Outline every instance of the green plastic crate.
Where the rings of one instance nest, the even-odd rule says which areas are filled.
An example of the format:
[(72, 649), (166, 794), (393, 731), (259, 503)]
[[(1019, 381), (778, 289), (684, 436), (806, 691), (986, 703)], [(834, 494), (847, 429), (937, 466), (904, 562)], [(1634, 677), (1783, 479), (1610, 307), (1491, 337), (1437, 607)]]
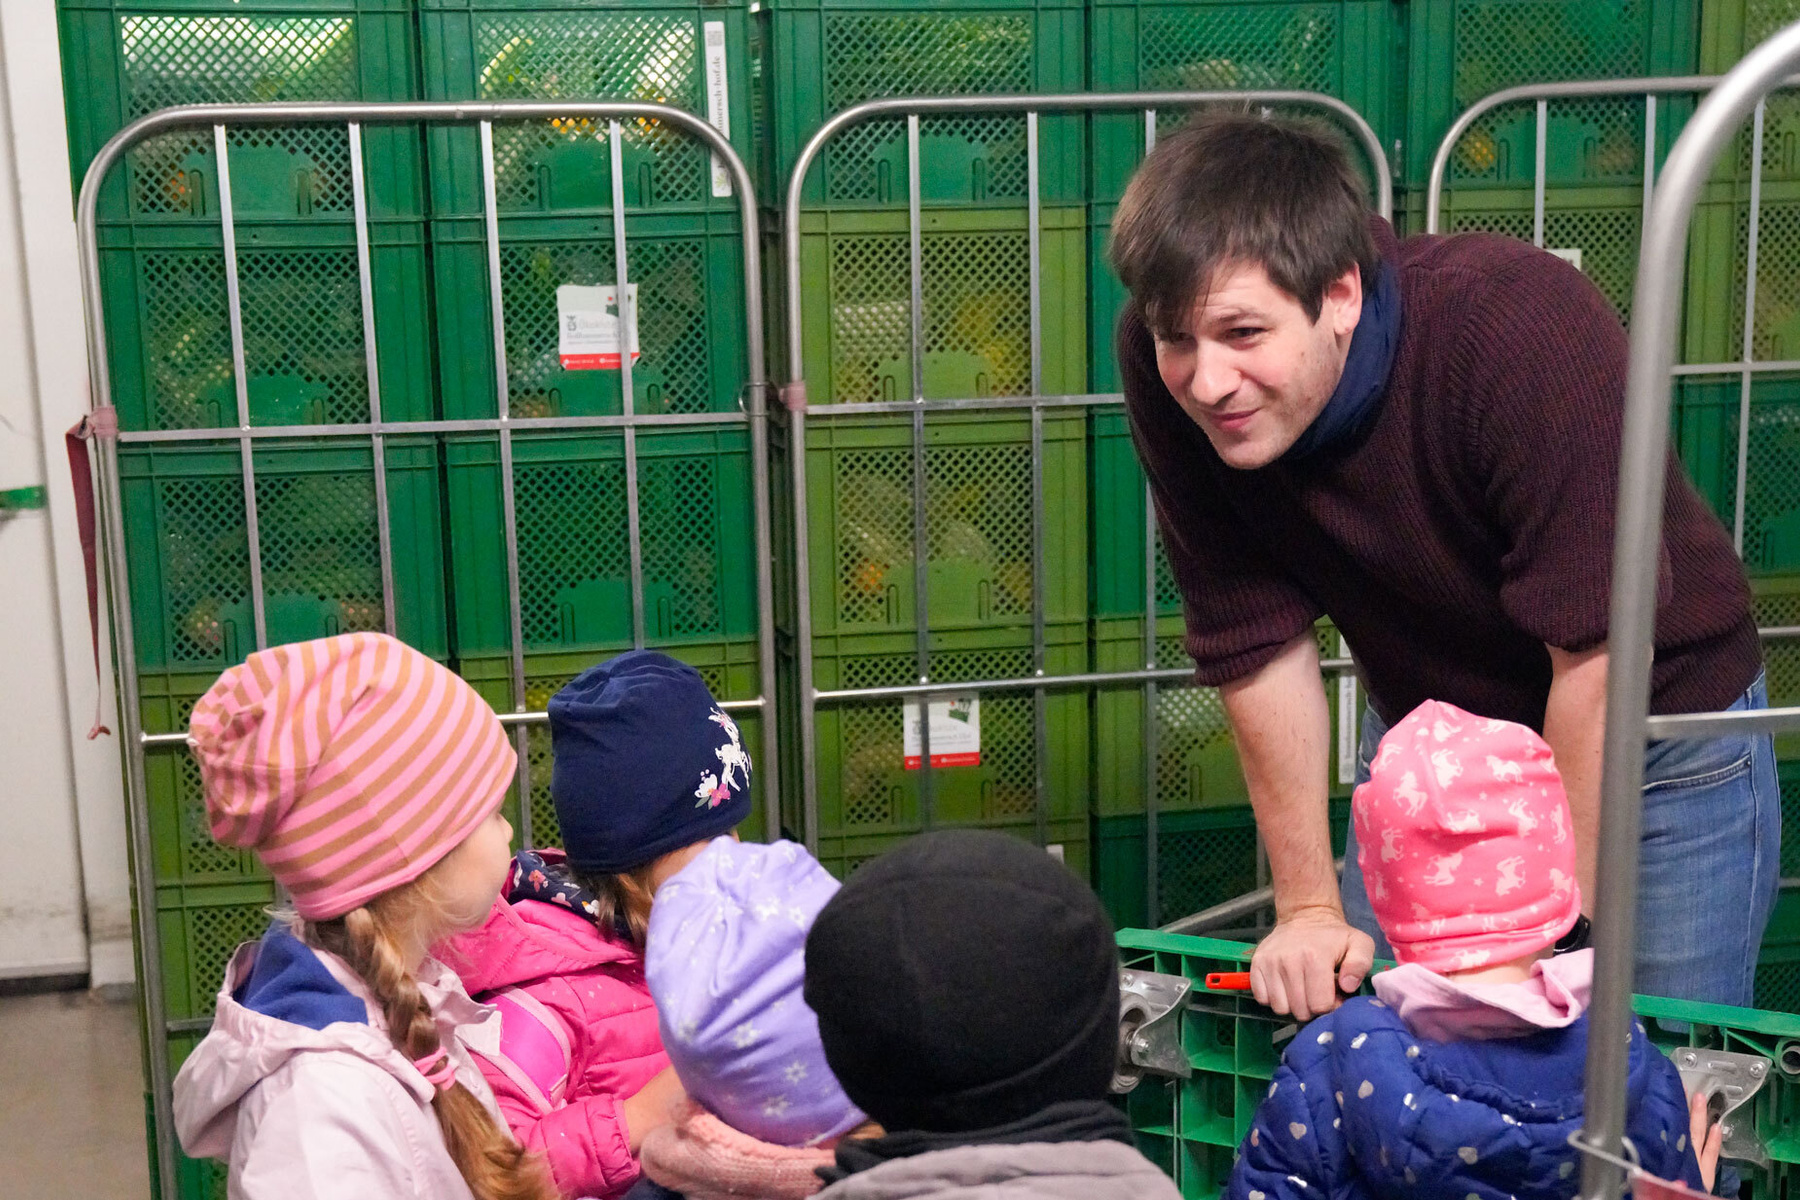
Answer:
[[(899, 96), (1078, 92), (1084, 90), (1084, 0), (922, 0), (903, 4), (852, 0), (772, 0), (762, 18), (770, 23), (768, 81), (778, 183), (768, 200), (780, 203), (801, 148), (830, 116), (863, 101)], [(927, 204), (984, 205), (1028, 196), (1026, 119), (1022, 116), (961, 114), (920, 120), (921, 198)], [(907, 205), (909, 195), (906, 120), (888, 119), (861, 123), (834, 138), (808, 175), (802, 202), (810, 205)], [(1085, 121), (1077, 114), (1040, 119), (1040, 198), (1065, 204), (1083, 199)]]
[[(62, 0), (57, 4), (73, 176), (76, 187), (101, 144), (130, 121), (167, 105), (207, 102), (404, 100), (419, 98), (411, 0), (259, 0), (146, 0)], [(239, 218), (350, 222), (353, 213), (348, 136), (342, 124), (235, 129), (229, 136), (234, 205)], [(217, 168), (210, 128), (159, 135), (140, 146), (112, 174), (99, 202), (101, 219), (218, 219)], [(367, 128), (364, 132), (370, 210), (373, 215), (421, 215), (421, 152), (416, 127)]]
[[(1440, 141), (1460, 114), (1484, 96), (1514, 85), (1571, 80), (1691, 74), (1698, 57), (1699, 0), (1416, 0), (1405, 9), (1410, 27), (1405, 170), (1408, 185), (1423, 186)], [(1644, 105), (1641, 96), (1558, 101), (1550, 104), (1545, 176), (1552, 185), (1619, 183), (1643, 179)], [(1528, 102), (1501, 107), (1477, 120), (1454, 147), (1446, 184), (1525, 190), (1528, 202), (1536, 156), (1536, 104)], [(1686, 97), (1659, 100), (1657, 127), (1660, 148), (1667, 150), (1692, 104)]]
[[(1181, 1042), (1195, 1071), (1188, 1081), (1148, 1077), (1122, 1100), (1142, 1151), (1172, 1177), (1185, 1197), (1215, 1197), (1229, 1176), (1236, 1154), (1282, 1056), (1273, 1036), (1291, 1018), (1277, 1017), (1249, 999), (1203, 992), (1182, 1017)], [(1788, 1195), (1800, 1158), (1800, 1140), (1794, 1133), (1800, 1099), (1791, 1065), (1800, 1043), (1800, 1016), (1639, 996), (1634, 1005), (1652, 1042), (1666, 1053), (1685, 1046), (1758, 1054), (1778, 1064), (1751, 1103), (1750, 1116), (1774, 1163), (1767, 1169), (1742, 1168), (1751, 1196), (1763, 1200)], [(1185, 977), (1200, 985), (1208, 972), (1245, 969), (1254, 947), (1246, 944), (1125, 929), (1118, 934), (1123, 967)]]
[[(1248, 805), (1229, 808), (1183, 810), (1159, 813), (1157, 859), (1158, 922), (1171, 921), (1248, 893), (1258, 887), (1256, 871), (1256, 824)], [(1094, 886), (1119, 928), (1148, 925), (1146, 874), (1146, 825), (1143, 813), (1096, 818)], [(1348, 800), (1331, 800), (1330, 817), (1334, 855), (1343, 853), (1349, 810)]]
[[(933, 630), (1030, 626), (1034, 614), (1031, 419), (1020, 411), (935, 416), (925, 424), (928, 623)], [(906, 416), (847, 416), (810, 422), (807, 449), (812, 620), (815, 634), (866, 633), (914, 628), (917, 619), (914, 560), (912, 420)], [(1083, 417), (1061, 410), (1043, 419), (1043, 608), (1049, 622), (1081, 621), (1086, 609), (1086, 514)]]
[[(1100, 618), (1122, 617), (1141, 618), (1145, 607), (1146, 480), (1131, 437), (1128, 417), (1121, 405), (1094, 408), (1090, 419), (1089, 452), (1092, 502), (1090, 580), (1093, 615)], [(1179, 616), (1182, 600), (1159, 533), (1156, 539), (1154, 567), (1157, 614), (1161, 616)]]
[[(735, 642), (693, 643), (654, 647), (695, 667), (717, 700), (754, 699), (759, 689), (755, 639)], [(529, 726), (527, 756), (533, 843), (539, 846), (561, 846), (561, 837), (550, 789), (552, 769), (551, 741), (547, 725)], [(544, 711), (551, 696), (582, 672), (613, 655), (607, 652), (535, 654), (525, 660), (526, 693), (522, 701), (527, 711)], [(459, 659), (455, 668), (498, 712), (514, 711), (511, 661), (503, 655)], [(755, 768), (762, 758), (762, 713), (741, 709), (732, 714), (752, 762), (752, 812), (739, 828), (740, 836), (751, 841), (763, 840), (765, 779)], [(505, 807), (519, 836), (517, 782), (510, 788)]]
[[(888, 209), (806, 211), (801, 214), (801, 260), (804, 370), (810, 404), (905, 401), (913, 395), (910, 319), (910, 257), (907, 214)], [(1023, 395), (1031, 391), (1030, 250), (1026, 208), (932, 209), (922, 213), (921, 232), (925, 398), (944, 399)], [(1086, 217), (1081, 206), (1044, 208), (1040, 213), (1042, 391), (1048, 395), (1085, 392)]]
[[(632, 620), (624, 439), (618, 431), (513, 436), (514, 479), (523, 639), (526, 651), (625, 649), (631, 646)], [(757, 625), (748, 436), (742, 427), (641, 432), (636, 436), (646, 637), (659, 644), (754, 638)], [(452, 437), (447, 445), (449, 520), (457, 654), (461, 657), (509, 653), (511, 638), (498, 438), (484, 436)]]
[[(728, 126), (734, 148), (752, 166), (750, 7), (742, 3), (613, 3), (602, 7), (571, 1), (422, 0), (418, 14), (427, 99), (514, 100), (612, 99), (666, 104), (708, 116), (707, 25), (722, 27)], [(560, 120), (495, 125), (494, 140), (496, 202), (501, 212), (540, 212), (612, 208), (611, 154), (606, 121)], [(736, 210), (735, 188), (716, 186), (710, 156), (691, 135), (643, 119), (621, 123), (624, 200), (629, 208)], [(438, 216), (477, 215), (484, 211), (478, 131), (438, 127), (429, 132), (433, 212)]]
[[(1321, 92), (1344, 100), (1370, 123), (1391, 155), (1403, 123), (1405, 79), (1404, 27), (1391, 0), (1234, 0), (1224, 3), (1180, 3), (1160, 0), (1093, 0), (1090, 6), (1089, 87), (1096, 92), (1287, 89)], [(1092, 120), (1092, 200), (1116, 201), (1143, 156), (1145, 139), (1142, 113), (1096, 114)], [(1169, 133), (1187, 117), (1184, 110), (1157, 111), (1158, 133)]]
[[(1795, 0), (1702, 0), (1699, 57), (1699, 71), (1704, 74), (1723, 74), (1729, 71), (1745, 53), (1800, 17), (1800, 3)], [(1762, 169), (1765, 181), (1800, 181), (1800, 92), (1788, 89), (1772, 93), (1766, 100)], [(1747, 182), (1753, 145), (1747, 121), (1744, 132), (1724, 158), (1726, 176)]]
[[(217, 227), (139, 222), (101, 226), (99, 251), (114, 399), (124, 429), (234, 428), (239, 424), (221, 230)], [(247, 393), (251, 419), (255, 425), (367, 423), (370, 392), (355, 231), (350, 225), (298, 225), (259, 221), (237, 225), (237, 257)], [(427, 420), (435, 417), (428, 280), (423, 227), (419, 221), (394, 219), (370, 222), (370, 270), (382, 415), (389, 421)]]
[[(1690, 232), (1683, 353), (1687, 362), (1733, 362), (1742, 358), (1750, 223), (1749, 182), (1708, 184), (1695, 210)], [(1750, 351), (1753, 360), (1778, 361), (1800, 359), (1800, 179), (1766, 183), (1762, 189), (1758, 228), (1756, 300)], [(1800, 111), (1797, 107), (1795, 132), (1800, 135)]]
[[(1551, 188), (1546, 191), (1544, 247), (1554, 251), (1579, 252), (1579, 266), (1628, 323), (1641, 237), (1643, 194), (1641, 186)], [(1533, 191), (1526, 189), (1473, 188), (1445, 189), (1441, 211), (1441, 233), (1477, 231), (1495, 233), (1531, 242), (1534, 229)], [(1403, 233), (1424, 233), (1426, 208), (1424, 192), (1408, 194), (1398, 206), (1397, 228)]]
[[(143, 671), (221, 671), (255, 650), (247, 535), (238, 448), (121, 448), (121, 496), (130, 555), (131, 598), (137, 663)], [(354, 438), (317, 448), (263, 446), (254, 455), (267, 638), (270, 645), (384, 626), (384, 609), (371, 448)], [(385, 441), (396, 633), (402, 640), (437, 658), (447, 654), (438, 455), (431, 438), (393, 437)]]
[(211, 1017), (231, 954), (243, 942), (258, 939), (269, 926), (268, 910), (276, 901), (275, 885), (266, 879), (208, 884), (161, 885), (156, 888), (158, 933), (160, 939), (165, 1014), (169, 1021)]
[[(828, 867), (841, 874), (926, 827), (917, 771), (904, 768), (903, 703), (892, 701), (821, 705), (816, 709), (818, 856)], [(990, 828), (1035, 838), (1037, 762), (1033, 695), (1026, 691), (981, 696), (981, 764), (934, 768), (930, 827)], [(1045, 817), (1049, 844), (1062, 844), (1065, 863), (1087, 878), (1088, 782), (1087, 697), (1076, 690), (1046, 692)], [(890, 686), (918, 681), (914, 637), (908, 634), (822, 636), (815, 639), (814, 683), (820, 689)], [(931, 634), (930, 674), (934, 681), (950, 682), (1030, 675), (1033, 643), (1028, 629), (944, 631)], [(1087, 660), (1084, 632), (1077, 622), (1047, 627), (1045, 669), (1051, 675), (1079, 671)], [(783, 826), (796, 834), (802, 829), (798, 760), (784, 771)], [(786, 712), (792, 714), (792, 656), (784, 657)], [(789, 715), (787, 743), (795, 741)]]
[[(715, 213), (633, 215), (628, 222), (626, 256), (631, 282), (638, 286), (638, 358), (633, 365), (634, 410), (639, 414), (737, 411), (747, 376), (741, 243), (734, 215)], [(618, 370), (564, 370), (558, 350), (558, 286), (617, 286), (611, 218), (515, 217), (500, 220), (499, 237), (510, 415), (516, 417), (611, 415), (622, 412), (622, 373)], [(440, 374), (446, 418), (481, 419), (497, 415), (487, 248), (483, 222), (470, 219), (432, 222), (432, 243)]]
[[(1751, 574), (1785, 576), (1800, 570), (1800, 379), (1759, 376), (1752, 384), (1750, 429), (1746, 471), (1743, 559)], [(1676, 416), (1676, 441), (1685, 466), (1728, 530), (1734, 526), (1741, 380), (1734, 378), (1681, 380), (1677, 393), (1680, 403)], [(1791, 589), (1778, 583), (1769, 585), (1771, 596)]]

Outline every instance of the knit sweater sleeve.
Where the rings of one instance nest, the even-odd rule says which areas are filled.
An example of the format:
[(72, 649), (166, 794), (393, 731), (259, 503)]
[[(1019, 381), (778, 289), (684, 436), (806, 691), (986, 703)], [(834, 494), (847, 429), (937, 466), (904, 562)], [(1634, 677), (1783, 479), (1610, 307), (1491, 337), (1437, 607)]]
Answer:
[(1309, 629), (1323, 611), (1267, 555), (1231, 508), (1214, 474), (1223, 468), (1202, 431), (1179, 407), (1157, 372), (1153, 339), (1134, 306), (1127, 306), (1118, 324), (1116, 349), (1134, 444), (1146, 472), (1162, 538), (1181, 595), (1186, 627), (1186, 648), (1195, 661), (1197, 682), (1214, 687), (1251, 675), (1274, 658), (1282, 646)]
[[(1458, 334), (1443, 393), (1462, 429), (1463, 478), (1471, 481), (1469, 498), (1498, 539), (1501, 607), (1518, 627), (1552, 647), (1578, 652), (1602, 644), (1608, 633), (1611, 558), (1620, 456), (1628, 339), (1615, 313), (1601, 293), (1574, 267), (1547, 253), (1520, 254), (1487, 277)], [(1659, 591), (1666, 600), (1670, 578), (1665, 547), (1659, 565)]]

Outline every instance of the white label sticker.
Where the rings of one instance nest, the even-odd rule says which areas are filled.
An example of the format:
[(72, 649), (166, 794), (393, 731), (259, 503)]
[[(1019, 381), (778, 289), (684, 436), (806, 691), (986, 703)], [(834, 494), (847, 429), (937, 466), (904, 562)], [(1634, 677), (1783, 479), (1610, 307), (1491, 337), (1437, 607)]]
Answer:
[[(722, 21), (708, 21), (703, 24), (708, 122), (726, 137), (730, 137), (730, 123), (725, 25)], [(712, 190), (713, 197), (725, 197), (733, 194), (730, 173), (722, 159), (715, 153), (711, 156)]]
[[(1338, 677), (1337, 766), (1339, 784), (1346, 786), (1354, 785), (1358, 763), (1358, 681), (1354, 672), (1345, 672)], [(1340, 635), (1337, 647), (1339, 657), (1351, 657), (1348, 644)]]
[(1574, 266), (1579, 271), (1582, 267), (1582, 259), (1583, 253), (1580, 247), (1570, 248), (1547, 248), (1548, 252), (1560, 258)]
[[(558, 347), (562, 367), (567, 370), (619, 369), (621, 365), (617, 287), (565, 284), (557, 287)], [(628, 340), (633, 363), (641, 356), (638, 334), (638, 284), (628, 284), (627, 296), (630, 313)]]
[[(930, 724), (931, 764), (934, 768), (945, 767), (978, 766), (981, 762), (980, 716), (979, 699), (975, 693), (942, 695), (930, 701)], [(905, 704), (903, 756), (905, 770), (916, 770), (921, 766), (922, 748), (920, 706), (916, 700)]]

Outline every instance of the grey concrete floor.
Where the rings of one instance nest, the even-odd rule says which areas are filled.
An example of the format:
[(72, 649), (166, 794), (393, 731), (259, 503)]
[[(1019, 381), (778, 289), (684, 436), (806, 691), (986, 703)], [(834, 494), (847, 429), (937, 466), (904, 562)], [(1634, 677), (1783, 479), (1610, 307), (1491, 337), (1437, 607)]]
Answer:
[(147, 1200), (150, 1194), (145, 1146), (144, 1096), (135, 1004), (106, 1000), (84, 991), (27, 996), (0, 997), (0, 1133), (0, 1192), (17, 1197), (66, 1197), (75, 1200)]

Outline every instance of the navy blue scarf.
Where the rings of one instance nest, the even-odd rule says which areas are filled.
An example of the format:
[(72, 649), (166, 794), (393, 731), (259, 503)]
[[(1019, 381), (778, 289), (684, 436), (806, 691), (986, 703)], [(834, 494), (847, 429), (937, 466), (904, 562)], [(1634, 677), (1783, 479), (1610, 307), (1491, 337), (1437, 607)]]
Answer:
[(1354, 443), (1366, 433), (1378, 415), (1398, 345), (1401, 323), (1401, 299), (1395, 269), (1384, 262), (1377, 274), (1374, 288), (1365, 290), (1361, 313), (1337, 388), (1316, 419), (1280, 459), (1289, 463), (1305, 460), (1320, 451)]

